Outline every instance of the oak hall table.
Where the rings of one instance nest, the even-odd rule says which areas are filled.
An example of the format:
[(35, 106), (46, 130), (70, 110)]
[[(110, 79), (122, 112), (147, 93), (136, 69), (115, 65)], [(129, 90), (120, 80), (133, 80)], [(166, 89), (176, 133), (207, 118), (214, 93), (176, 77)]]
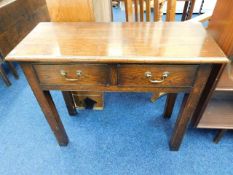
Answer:
[(40, 23), (34, 29), (6, 58), (7, 61), (16, 61), (20, 64), (44, 114), (60, 145), (64, 146), (68, 144), (68, 137), (59, 116), (50, 94), (49, 90), (74, 91), (88, 91), (139, 92), (163, 92), (172, 93), (185, 92), (185, 96), (170, 142), (170, 146), (171, 150), (178, 150), (181, 143), (190, 119), (195, 110), (204, 88), (207, 86), (213, 87), (215, 83), (208, 83), (208, 76), (219, 70), (214, 68), (223, 66), (228, 60), (213, 39), (208, 35), (203, 27), (198, 23), (183, 23), (179, 22), (165, 23), (161, 22), (157, 23), (50, 23)]

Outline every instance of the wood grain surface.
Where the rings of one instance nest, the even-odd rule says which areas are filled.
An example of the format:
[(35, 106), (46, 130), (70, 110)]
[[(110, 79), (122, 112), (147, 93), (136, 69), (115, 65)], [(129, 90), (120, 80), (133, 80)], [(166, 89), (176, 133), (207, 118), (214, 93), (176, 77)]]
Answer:
[[(118, 69), (118, 82), (120, 86), (144, 86), (163, 87), (191, 87), (193, 84), (196, 72), (198, 66), (192, 65), (191, 66), (187, 65), (134, 65), (120, 65)], [(145, 75), (146, 72), (151, 72), (152, 76), (151, 80), (160, 80), (164, 72), (169, 72), (169, 76), (163, 81), (165, 82), (157, 83), (151, 83), (147, 77)]]
[(50, 16), (51, 20), (51, 21), (58, 22), (62, 21), (64, 22), (68, 22), (95, 21), (94, 13), (93, 8), (93, 4), (92, 0), (46, 0)]
[(129, 62), (134, 63), (180, 63), (184, 64), (211, 63), (223, 63), (228, 61), (224, 54), (212, 38), (199, 23), (179, 23), (181, 22), (157, 23), (53, 23), (40, 23), (14, 50), (7, 56), (6, 60), (10, 61), (57, 62), (84, 62), (107, 63), (125, 63)]
[[(62, 84), (69, 85), (75, 85), (73, 84), (80, 85), (106, 85), (109, 81), (109, 72), (110, 68), (106, 65), (91, 65), (82, 64), (78, 65), (34, 65), (34, 68), (37, 74), (40, 84), (49, 85), (64, 85)], [(67, 78), (72, 79), (77, 79), (76, 81), (72, 81), (66, 80), (66, 78), (65, 77), (61, 75), (61, 71), (65, 71), (67, 74)], [(77, 76), (75, 72), (80, 71), (80, 76)]]

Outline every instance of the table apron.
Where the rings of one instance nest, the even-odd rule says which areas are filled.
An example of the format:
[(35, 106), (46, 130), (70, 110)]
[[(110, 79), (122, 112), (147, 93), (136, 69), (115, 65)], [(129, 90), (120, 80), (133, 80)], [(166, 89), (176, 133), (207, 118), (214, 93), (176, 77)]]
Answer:
[(129, 87), (111, 86), (89, 86), (71, 85), (40, 85), (42, 90), (52, 90), (71, 91), (87, 91), (106, 92), (161, 92), (172, 93), (176, 93), (183, 92), (188, 93), (191, 91), (192, 87)]

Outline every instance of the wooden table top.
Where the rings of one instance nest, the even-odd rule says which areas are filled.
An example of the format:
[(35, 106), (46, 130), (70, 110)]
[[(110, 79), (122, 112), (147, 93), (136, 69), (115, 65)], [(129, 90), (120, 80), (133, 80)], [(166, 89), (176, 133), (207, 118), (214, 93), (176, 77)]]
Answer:
[(185, 23), (179, 22), (159, 23), (62, 23), (44, 22), (37, 25), (31, 33), (6, 57), (6, 61), (29, 62), (83, 62), (106, 63), (162, 63), (171, 64), (175, 63), (184, 64), (215, 63), (224, 63), (228, 61), (223, 52), (209, 34), (205, 30), (200, 23)]

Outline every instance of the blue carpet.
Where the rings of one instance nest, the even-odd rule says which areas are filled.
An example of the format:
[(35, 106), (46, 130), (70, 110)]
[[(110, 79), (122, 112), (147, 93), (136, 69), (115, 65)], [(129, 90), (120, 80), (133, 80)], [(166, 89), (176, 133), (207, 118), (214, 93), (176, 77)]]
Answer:
[(68, 147), (59, 147), (45, 119), (21, 70), (17, 66), (20, 76), (20, 80), (14, 80), (13, 76), (9, 74), (10, 79), (13, 84), (10, 88), (5, 87), (0, 79), (0, 174), (3, 175), (71, 175), (75, 174), (80, 175), (154, 175), (158, 174), (167, 175), (175, 174), (179, 175), (196, 174), (233, 174), (232, 132), (227, 133), (219, 144), (213, 144), (212, 139), (215, 133), (214, 131), (189, 129), (179, 152), (173, 152), (169, 151), (168, 143), (181, 102), (182, 94), (179, 97), (171, 120), (165, 120), (161, 117), (166, 97), (161, 98), (155, 104), (149, 101), (151, 94), (147, 93), (105, 93), (105, 109), (102, 111), (80, 111), (78, 117), (70, 117), (67, 112), (62, 96), (60, 92), (51, 92), (70, 140)]

